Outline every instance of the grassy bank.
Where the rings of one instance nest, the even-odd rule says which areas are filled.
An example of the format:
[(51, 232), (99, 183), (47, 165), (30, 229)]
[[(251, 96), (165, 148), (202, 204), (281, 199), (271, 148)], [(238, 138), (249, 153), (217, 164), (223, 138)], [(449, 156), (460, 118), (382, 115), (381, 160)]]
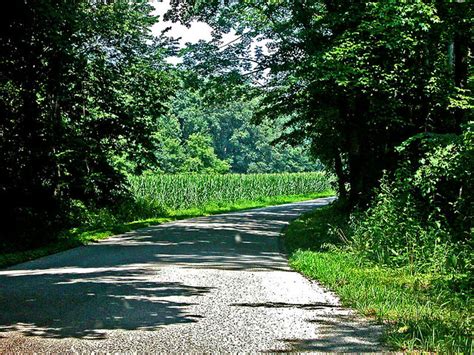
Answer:
[(347, 219), (335, 206), (327, 206), (305, 215), (291, 224), (286, 231), (285, 236), (286, 246), (290, 255), (290, 263), (293, 268), (308, 277), (318, 280), (339, 295), (344, 305), (353, 307), (362, 314), (386, 325), (385, 342), (395, 350), (416, 350), (463, 353), (472, 353), (472, 321), (473, 309), (470, 295), (452, 288), (452, 275), (413, 272), (408, 268), (393, 268), (369, 262), (351, 250), (347, 234)]
[(195, 217), (268, 206), (301, 201), (322, 197), (326, 197), (334, 195), (334, 191), (328, 190), (316, 193), (291, 195), (285, 196), (264, 197), (253, 200), (242, 200), (234, 202), (224, 203), (209, 203), (201, 207), (196, 207), (184, 209), (169, 210), (150, 218), (124, 222), (117, 222), (117, 219), (107, 218), (109, 222), (103, 223), (99, 228), (89, 226), (71, 229), (62, 233), (58, 240), (43, 247), (30, 250), (0, 254), (0, 268), (35, 259), (79, 246), (86, 245), (114, 235), (149, 226), (164, 223), (175, 220)]

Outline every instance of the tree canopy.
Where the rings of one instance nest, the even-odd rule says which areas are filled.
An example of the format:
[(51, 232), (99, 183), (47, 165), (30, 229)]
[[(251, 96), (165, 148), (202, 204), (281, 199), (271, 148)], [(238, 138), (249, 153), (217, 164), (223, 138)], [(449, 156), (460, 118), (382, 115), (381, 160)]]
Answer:
[[(334, 170), (338, 177), (340, 197), (346, 198), (351, 206), (366, 203), (384, 170), (393, 170), (400, 159), (394, 148), (410, 137), (420, 132), (457, 133), (472, 117), (472, 52), (473, 8), (466, 2), (424, 1), (420, 0), (408, 2), (378, 1), (284, 1), (249, 0), (245, 1), (173, 1), (167, 18), (185, 23), (195, 19), (206, 22), (214, 28), (214, 41), (190, 46), (184, 51), (184, 65), (194, 69), (197, 75), (238, 86), (251, 80), (259, 95), (264, 95), (257, 117), (274, 118), (290, 113), (292, 119), (286, 124), (292, 128), (283, 138), (296, 144), (303, 139), (310, 139), (313, 153)], [(222, 43), (222, 34), (234, 29), (237, 39), (230, 43)]]
[(307, 145), (302, 142), (298, 147), (292, 147), (285, 144), (274, 144), (281, 134), (286, 118), (281, 118), (275, 122), (266, 120), (259, 125), (255, 125), (252, 120), (260, 102), (259, 98), (249, 101), (242, 99), (220, 102), (206, 99), (207, 93), (190, 88), (178, 90), (170, 106), (169, 112), (160, 119), (159, 129), (156, 134), (156, 141), (157, 169), (163, 172), (171, 173), (182, 172), (223, 172), (246, 173), (297, 172), (321, 170), (323, 165), (311, 158)]
[(146, 1), (132, 2), (72, 2), (57, 0), (35, 0), (12, 3), (2, 14), (0, 37), (0, 65), (1, 71), (0, 124), (0, 197), (6, 210), (1, 213), (7, 236), (18, 238), (22, 235), (33, 241), (36, 233), (47, 231), (64, 217), (64, 211), (73, 200), (81, 200), (90, 203), (100, 204), (116, 199), (123, 189), (123, 179), (113, 162), (113, 155), (127, 154), (141, 165), (153, 157), (150, 137), (155, 126), (157, 117), (165, 111), (164, 102), (173, 91), (176, 81), (164, 60), (163, 42), (150, 36), (150, 27), (157, 19), (151, 15), (152, 7)]

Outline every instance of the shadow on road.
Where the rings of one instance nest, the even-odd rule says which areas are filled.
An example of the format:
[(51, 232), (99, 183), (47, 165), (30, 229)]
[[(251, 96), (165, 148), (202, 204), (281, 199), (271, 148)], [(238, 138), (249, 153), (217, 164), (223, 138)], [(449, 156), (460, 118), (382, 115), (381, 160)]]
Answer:
[[(25, 335), (52, 338), (75, 337), (93, 339), (104, 338), (103, 330), (119, 329), (134, 330), (155, 330), (161, 326), (169, 324), (196, 322), (199, 317), (186, 311), (190, 303), (166, 301), (166, 297), (175, 296), (189, 297), (202, 295), (210, 291), (210, 288), (189, 286), (176, 282), (151, 282), (146, 275), (152, 272), (148, 269), (120, 267), (111, 270), (96, 271), (92, 268), (87, 272), (71, 269), (69, 274), (66, 269), (62, 273), (14, 277), (22, 284), (14, 289), (2, 290), (0, 325), (1, 332), (18, 331)], [(15, 286), (2, 281), (2, 288)]]
[[(331, 316), (322, 316), (306, 321), (318, 324), (318, 330), (321, 332), (317, 338), (309, 339), (279, 339), (289, 345), (290, 349), (283, 352), (312, 352), (323, 353), (327, 352), (348, 353), (365, 353), (380, 352), (381, 348), (378, 342), (382, 333), (382, 328), (370, 322), (361, 323), (360, 319), (356, 319), (354, 316), (342, 315), (335, 315)], [(270, 352), (280, 352), (278, 350)]]

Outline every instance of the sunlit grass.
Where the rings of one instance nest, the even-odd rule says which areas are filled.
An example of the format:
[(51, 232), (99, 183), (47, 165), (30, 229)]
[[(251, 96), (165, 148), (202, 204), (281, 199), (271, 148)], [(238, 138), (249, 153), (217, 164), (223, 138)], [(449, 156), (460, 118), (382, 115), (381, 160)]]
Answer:
[(327, 247), (327, 243), (342, 245), (342, 239), (328, 232), (328, 225), (344, 226), (344, 219), (333, 206), (319, 209), (302, 217), (289, 226), (285, 235), (286, 243), (290, 256), (290, 266), (310, 278), (316, 279), (337, 293), (340, 297), (344, 305), (353, 307), (364, 315), (386, 325), (385, 339), (388, 345), (397, 350), (416, 350), (463, 353), (472, 353), (472, 329), (473, 304), (470, 295), (454, 292), (449, 286), (449, 275), (412, 273), (407, 269), (394, 269), (369, 263), (356, 255), (336, 247)]

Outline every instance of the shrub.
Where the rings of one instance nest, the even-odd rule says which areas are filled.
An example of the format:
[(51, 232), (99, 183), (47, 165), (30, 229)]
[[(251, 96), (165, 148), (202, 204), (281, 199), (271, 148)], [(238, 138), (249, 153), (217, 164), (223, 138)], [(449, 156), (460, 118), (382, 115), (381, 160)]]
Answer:
[(422, 134), (413, 137), (401, 145), (398, 150), (403, 160), (393, 175), (386, 174), (371, 207), (357, 218), (353, 218), (353, 228), (352, 245), (358, 252), (379, 263), (396, 266), (408, 266), (414, 270), (448, 273), (455, 273), (467, 282), (472, 272), (472, 220), (473, 204), (472, 187), (474, 183), (472, 175), (474, 159), (472, 124), (460, 135)]

